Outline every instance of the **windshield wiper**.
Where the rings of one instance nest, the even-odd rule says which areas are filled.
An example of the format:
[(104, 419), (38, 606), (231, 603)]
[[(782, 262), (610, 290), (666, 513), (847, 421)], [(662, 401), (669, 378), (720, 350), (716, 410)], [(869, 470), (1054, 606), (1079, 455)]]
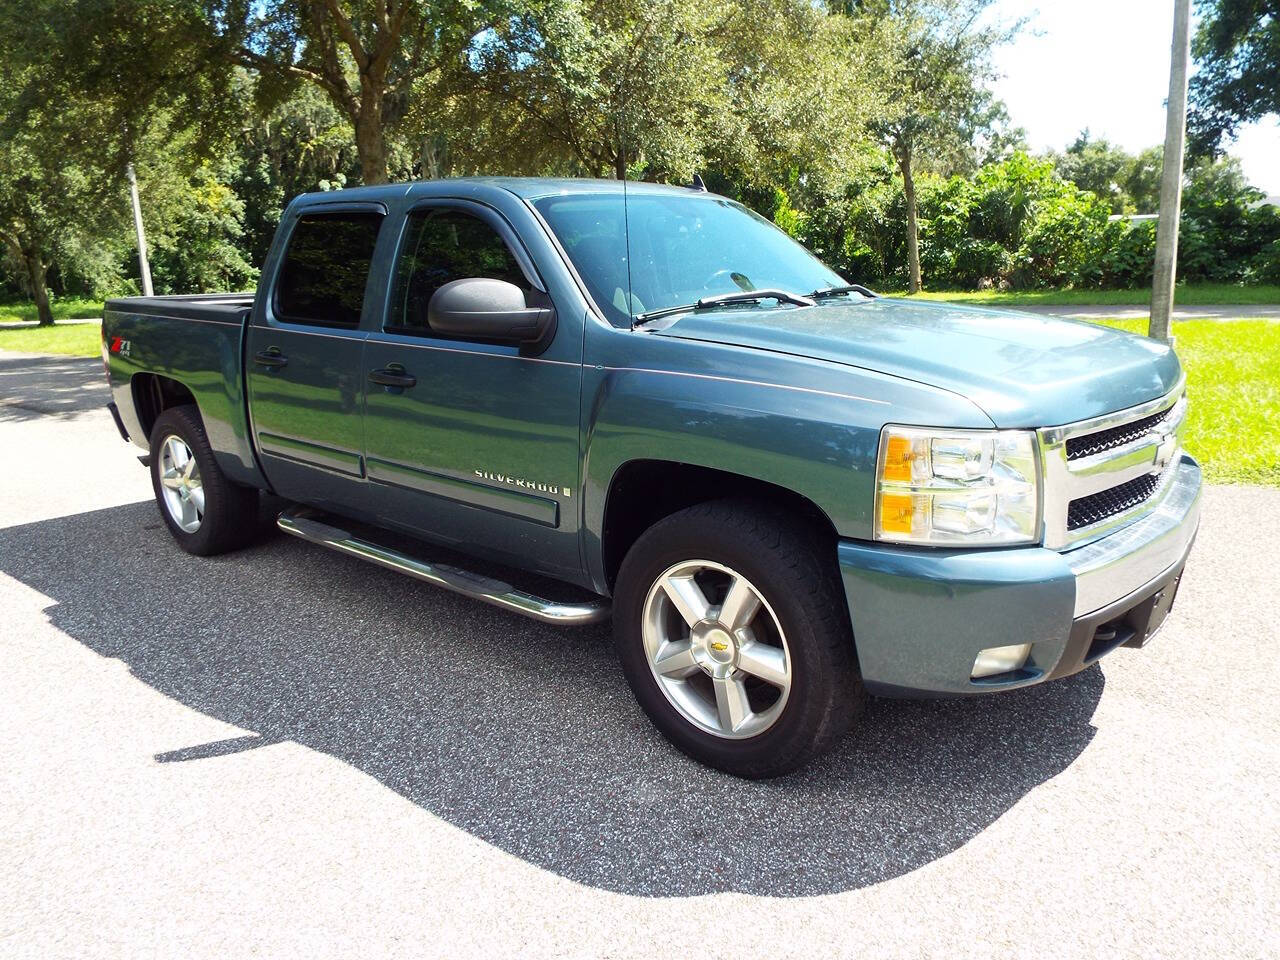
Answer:
[(866, 287), (859, 284), (851, 284), (849, 285), (832, 287), (813, 291), (807, 295), (811, 299), (818, 300), (836, 297), (856, 292), (867, 298), (875, 298), (879, 296)]
[(663, 308), (637, 315), (635, 319), (635, 324), (642, 324), (655, 319), (676, 314), (740, 303), (752, 303), (771, 298), (781, 303), (789, 303), (799, 306), (815, 306), (815, 300), (810, 296), (802, 296), (782, 289), (766, 288), (715, 295), (702, 298), (694, 303)]

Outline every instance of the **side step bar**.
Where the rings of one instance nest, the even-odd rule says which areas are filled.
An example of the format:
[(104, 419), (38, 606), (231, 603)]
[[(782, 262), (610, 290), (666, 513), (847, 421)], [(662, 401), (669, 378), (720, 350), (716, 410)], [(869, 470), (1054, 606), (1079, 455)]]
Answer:
[(350, 555), (501, 608), (547, 623), (565, 625), (585, 625), (606, 620), (610, 614), (610, 603), (606, 598), (578, 603), (559, 603), (519, 590), (507, 583), (446, 564), (429, 562), (357, 537), (347, 531), (316, 519), (307, 508), (291, 508), (278, 515), (277, 525), (284, 532), (319, 545)]

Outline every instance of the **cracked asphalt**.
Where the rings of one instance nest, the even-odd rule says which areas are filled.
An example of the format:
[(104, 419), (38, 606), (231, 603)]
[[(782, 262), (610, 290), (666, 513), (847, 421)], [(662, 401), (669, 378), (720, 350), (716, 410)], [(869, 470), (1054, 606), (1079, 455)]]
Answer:
[(564, 956), (585, 957), (1276, 956), (1280, 895), (1280, 547), (1280, 489), (1209, 487), (1201, 532), (1171, 619), (1146, 651), (1121, 650), (1074, 678), (1009, 694), (963, 701), (873, 701), (860, 728), (831, 755), (786, 780), (748, 784), (698, 766), (664, 744), (631, 700), (603, 629), (557, 630), (277, 535), (242, 553), (202, 560), (179, 552), (156, 514), (147, 477), (107, 416), (98, 362), (0, 355), (0, 815), (1, 955), (8, 957)]

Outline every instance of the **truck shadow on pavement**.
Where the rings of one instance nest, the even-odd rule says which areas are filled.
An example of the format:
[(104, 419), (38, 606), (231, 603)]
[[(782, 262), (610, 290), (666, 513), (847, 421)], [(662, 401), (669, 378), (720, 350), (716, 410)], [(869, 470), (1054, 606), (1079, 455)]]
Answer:
[(64, 420), (75, 419), (86, 411), (100, 411), (110, 399), (101, 359), (66, 356), (7, 355), (0, 351), (0, 422), (32, 420), (42, 416), (49, 416)]
[(0, 570), (52, 599), (47, 615), (55, 627), (103, 656), (122, 659), (137, 678), (170, 698), (247, 732), (209, 745), (178, 743), (153, 758), (158, 763), (212, 763), (243, 750), (291, 740), (345, 761), (429, 812), (523, 860), (583, 884), (632, 895), (687, 896), (727, 890), (774, 897), (825, 894), (866, 886), (909, 872), (957, 849), (986, 828), (1033, 788), (1066, 769), (1090, 742), (1104, 678), (1096, 667), (1063, 681), (998, 696), (958, 701), (871, 701), (863, 724), (832, 753), (790, 778), (749, 783), (703, 768), (667, 746), (637, 707), (616, 663), (607, 630), (547, 627), (300, 542), (276, 536), (243, 553), (208, 559), (187, 556), (172, 543), (151, 502), (0, 529)]

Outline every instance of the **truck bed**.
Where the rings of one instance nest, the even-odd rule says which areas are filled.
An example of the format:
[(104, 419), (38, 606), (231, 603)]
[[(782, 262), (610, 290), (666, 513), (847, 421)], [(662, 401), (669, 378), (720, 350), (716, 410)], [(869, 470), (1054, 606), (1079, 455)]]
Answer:
[(110, 352), (108, 363), (113, 399), (130, 439), (146, 448), (153, 414), (147, 399), (159, 388), (171, 392), (184, 390), (198, 407), (219, 465), (234, 481), (253, 485), (261, 481), (249, 439), (241, 352), (245, 325), (253, 307), (253, 293), (231, 293), (119, 298), (105, 302), (103, 323), (104, 345)]
[(168, 317), (176, 319), (212, 319), (235, 323), (242, 322), (244, 312), (253, 306), (254, 295), (251, 291), (240, 293), (181, 295), (117, 298), (106, 302), (104, 310), (128, 314)]

